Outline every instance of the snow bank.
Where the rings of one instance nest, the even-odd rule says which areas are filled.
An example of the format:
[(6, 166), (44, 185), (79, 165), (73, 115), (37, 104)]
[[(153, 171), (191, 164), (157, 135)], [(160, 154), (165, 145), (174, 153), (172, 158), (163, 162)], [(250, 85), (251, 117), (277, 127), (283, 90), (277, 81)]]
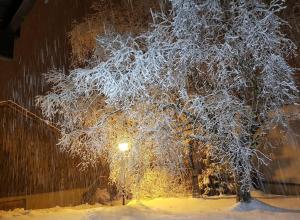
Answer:
[(261, 211), (278, 212), (284, 212), (289, 211), (289, 210), (272, 206), (258, 200), (254, 199), (250, 201), (252, 202), (246, 203), (242, 203), (240, 202), (235, 204), (230, 210), (233, 211), (250, 211), (257, 210)]
[(195, 214), (204, 212), (208, 212), (221, 211), (225, 208), (234, 205), (236, 199), (230, 198), (226, 199), (212, 198), (203, 199), (189, 198), (157, 198), (157, 199), (134, 201), (131, 202), (127, 205), (134, 207), (138, 206), (149, 207), (156, 211), (161, 211), (180, 214), (180, 213), (189, 214)]
[(300, 198), (293, 198), (285, 199), (276, 197), (271, 199), (266, 199), (267, 203), (262, 202), (255, 200), (248, 204), (235, 204), (235, 198), (214, 198), (204, 199), (182, 198), (163, 198), (150, 200), (132, 201), (127, 206), (108, 206), (96, 205), (92, 206), (86, 205), (74, 207), (68, 207), (62, 208), (58, 207), (49, 209), (39, 210), (25, 210), (19, 209), (7, 212), (0, 211), (0, 219), (3, 220), (154, 220), (215, 220), (248, 220), (252, 219), (275, 220), (287, 219), (290, 220), (300, 220), (300, 211), (289, 211), (280, 207), (271, 206), (269, 203), (281, 204), (283, 200), (285, 205), (291, 205), (300, 210)]

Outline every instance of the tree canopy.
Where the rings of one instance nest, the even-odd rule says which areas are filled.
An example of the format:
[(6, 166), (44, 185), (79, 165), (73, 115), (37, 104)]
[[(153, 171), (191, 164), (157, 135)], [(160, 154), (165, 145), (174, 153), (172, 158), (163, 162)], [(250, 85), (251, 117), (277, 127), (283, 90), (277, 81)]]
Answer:
[(204, 146), (216, 160), (229, 166), (235, 177), (238, 195), (242, 201), (247, 199), (251, 185), (251, 171), (255, 169), (253, 158), (264, 164), (267, 157), (258, 149), (258, 145), (264, 143), (264, 135), (273, 125), (285, 122), (281, 110), (284, 105), (294, 103), (299, 94), (292, 77), (295, 70), (285, 61), (289, 57), (295, 55), (295, 44), (281, 32), (281, 27), (288, 24), (276, 14), (284, 8), (284, 1), (274, 0), (267, 4), (260, 0), (170, 0), (171, 10), (159, 12), (152, 12), (153, 22), (149, 30), (139, 35), (122, 35), (115, 33), (108, 33), (97, 38), (98, 49), (103, 51), (105, 55), (93, 61), (89, 67), (71, 70), (69, 74), (57, 70), (45, 75), (52, 86), (48, 95), (37, 98), (46, 118), (57, 120), (62, 129), (61, 146), (72, 153), (82, 155), (83, 163), (94, 161), (99, 154), (105, 154), (111, 166), (112, 179), (116, 181), (119, 170), (118, 158), (120, 155), (115, 146), (122, 139), (127, 139), (131, 145), (129, 156), (129, 169), (135, 181), (139, 181), (144, 172), (149, 168), (162, 167), (175, 175), (185, 172), (185, 160), (190, 142), (198, 143), (199, 148)]

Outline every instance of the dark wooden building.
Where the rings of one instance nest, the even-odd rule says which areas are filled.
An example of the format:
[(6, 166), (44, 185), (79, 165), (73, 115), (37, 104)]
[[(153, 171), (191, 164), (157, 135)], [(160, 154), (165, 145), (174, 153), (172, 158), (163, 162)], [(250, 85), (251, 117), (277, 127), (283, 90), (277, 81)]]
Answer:
[[(38, 118), (39, 110), (35, 108), (34, 100), (36, 95), (43, 94), (47, 89), (43, 83), (41, 77), (42, 73), (53, 67), (69, 69), (70, 46), (68, 42), (68, 34), (74, 22), (82, 20), (91, 10), (90, 5), (97, 0), (52, 0), (48, 1), (24, 0), (0, 0), (0, 138), (0, 209), (17, 207), (30, 208), (42, 208), (60, 205), (73, 205), (85, 202), (82, 198), (88, 187), (94, 184), (102, 176), (99, 187), (104, 187), (107, 181), (107, 168), (103, 166), (82, 171), (77, 167), (79, 158), (72, 158), (66, 153), (62, 153), (57, 145), (59, 134), (57, 130)], [(14, 104), (5, 100), (12, 100), (19, 105)]]
[[(6, 207), (11, 200), (6, 198), (15, 198), (14, 207), (19, 206), (26, 208), (39, 208), (60, 205), (73, 205), (83, 203), (83, 196), (85, 191), (96, 181), (101, 180), (99, 187), (105, 187), (107, 182), (107, 177), (108, 171), (105, 167), (100, 165), (96, 168), (92, 168), (82, 171), (78, 167), (79, 158), (73, 158), (69, 155), (59, 150), (58, 143), (59, 132), (57, 128), (47, 123), (42, 119), (11, 101), (2, 101), (0, 104), (0, 199), (0, 209)], [(28, 198), (33, 195), (46, 194), (50, 194), (40, 202), (40, 206), (33, 206), (25, 203)], [(58, 200), (54, 200), (55, 192), (61, 192)], [(70, 198), (70, 191), (73, 196)], [(73, 193), (77, 193), (76, 198)]]

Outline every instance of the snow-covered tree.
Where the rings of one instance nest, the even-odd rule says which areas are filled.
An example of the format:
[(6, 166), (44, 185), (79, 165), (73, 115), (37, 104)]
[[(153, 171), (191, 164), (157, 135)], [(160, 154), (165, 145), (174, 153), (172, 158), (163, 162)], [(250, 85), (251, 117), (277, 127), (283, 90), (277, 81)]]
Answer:
[(53, 90), (48, 95), (37, 98), (45, 116), (51, 119), (58, 118), (62, 131), (61, 146), (73, 153), (83, 153), (84, 161), (93, 161), (99, 153), (107, 153), (112, 170), (119, 170), (115, 167), (118, 154), (113, 146), (123, 137), (130, 140), (131, 144), (129, 172), (135, 170), (141, 175), (147, 167), (162, 166), (175, 174), (185, 171), (185, 159), (190, 158), (193, 147), (205, 146), (211, 153), (212, 159), (228, 165), (234, 175), (238, 201), (250, 201), (251, 172), (256, 169), (253, 160), (258, 164), (265, 164), (267, 157), (259, 151), (258, 146), (264, 143), (264, 135), (270, 128), (279, 123), (285, 123), (280, 107), (295, 102), (298, 92), (292, 77), (294, 70), (285, 60), (295, 54), (295, 46), (281, 31), (281, 27), (287, 23), (276, 15), (284, 6), (284, 1), (274, 0), (267, 4), (260, 0), (170, 0), (170, 11), (157, 13), (153, 13), (153, 23), (149, 31), (136, 36), (108, 34), (97, 39), (98, 47), (105, 52), (105, 58), (94, 61), (89, 68), (72, 70), (69, 75), (55, 71), (47, 76)]

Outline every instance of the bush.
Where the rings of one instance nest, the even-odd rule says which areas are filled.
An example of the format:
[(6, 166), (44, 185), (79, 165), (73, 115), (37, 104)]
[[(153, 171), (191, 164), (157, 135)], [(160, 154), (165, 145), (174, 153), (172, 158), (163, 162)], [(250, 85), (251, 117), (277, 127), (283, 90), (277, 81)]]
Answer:
[(142, 179), (136, 184), (132, 187), (131, 192), (134, 198), (139, 199), (149, 198), (166, 197), (175, 197), (182, 196), (187, 194), (187, 189), (185, 183), (181, 181), (181, 179), (170, 174), (168, 171), (164, 170), (152, 169), (148, 169), (145, 173)]
[(235, 194), (235, 190), (234, 179), (232, 174), (227, 166), (223, 164), (217, 163), (209, 159), (203, 159), (203, 164), (204, 166), (202, 171), (200, 175), (198, 176), (200, 192), (203, 195), (212, 196), (226, 194)]

